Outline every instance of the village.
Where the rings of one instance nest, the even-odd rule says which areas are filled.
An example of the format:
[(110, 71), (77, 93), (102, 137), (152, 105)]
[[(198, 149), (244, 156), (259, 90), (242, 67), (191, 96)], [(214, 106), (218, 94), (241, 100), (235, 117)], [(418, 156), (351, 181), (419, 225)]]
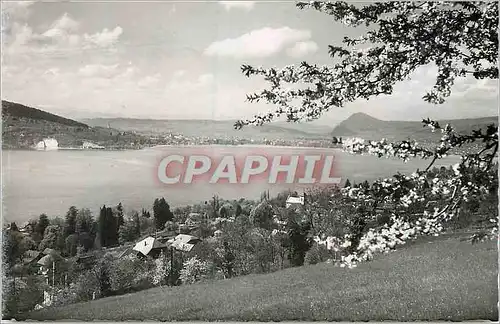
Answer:
[[(22, 281), (24, 276), (37, 276), (45, 281), (47, 289), (43, 291), (43, 302), (35, 305), (34, 309), (40, 309), (54, 305), (54, 294), (63, 287), (69, 287), (70, 283), (67, 272), (70, 264), (77, 265), (79, 271), (91, 271), (103, 256), (113, 257), (118, 260), (131, 259), (138, 261), (149, 261), (163, 258), (170, 263), (170, 268), (174, 267), (175, 258), (179, 258), (180, 264), (182, 264), (191, 257), (202, 254), (204, 250), (197, 250), (197, 246), (204, 241), (220, 241), (224, 234), (220, 225), (224, 223), (234, 223), (236, 219), (235, 215), (227, 218), (219, 217), (210, 220), (208, 213), (190, 212), (184, 223), (177, 223), (170, 221), (166, 223), (163, 230), (156, 230), (152, 233), (144, 235), (136, 241), (113, 247), (105, 247), (101, 249), (87, 252), (78, 251), (76, 255), (72, 257), (65, 256), (58, 250), (51, 248), (46, 248), (42, 250), (26, 250), (21, 258), (21, 262), (13, 267), (15, 291), (16, 275)], [(294, 192), (288, 195), (283, 207), (299, 214), (304, 214), (306, 205), (306, 194)], [(13, 224), (7, 225), (4, 230), (16, 230), (24, 236), (30, 236), (35, 230), (30, 222), (26, 222), (16, 229), (12, 228)], [(315, 242), (323, 245), (329, 250), (335, 251), (335, 257), (339, 248), (336, 241), (329, 238), (314, 237)], [(216, 229), (210, 236), (203, 238), (194, 235), (203, 221), (208, 221), (209, 226)], [(278, 215), (273, 215), (273, 221), (276, 226), (270, 234), (287, 234), (283, 229), (286, 222), (282, 221)], [(92, 291), (92, 299), (99, 298), (100, 291)], [(230, 277), (231, 273), (225, 273), (221, 273), (221, 279)], [(264, 199), (269, 199), (268, 193), (263, 193)], [(167, 278), (167, 282), (172, 279), (177, 280), (172, 278)]]

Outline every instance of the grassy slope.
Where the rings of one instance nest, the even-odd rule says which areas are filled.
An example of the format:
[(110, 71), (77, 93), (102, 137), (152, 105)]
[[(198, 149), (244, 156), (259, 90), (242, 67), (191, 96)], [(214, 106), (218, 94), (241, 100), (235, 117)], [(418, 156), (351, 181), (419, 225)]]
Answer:
[(498, 320), (497, 301), (497, 250), (494, 240), (473, 245), (453, 238), (427, 238), (422, 242), (412, 244), (387, 255), (381, 255), (375, 260), (350, 270), (323, 264), (295, 268), (264, 275), (253, 275), (221, 281), (170, 288), (156, 288), (132, 294), (34, 312), (25, 317), (30, 319), (41, 320), (77, 319), (82, 320), (214, 320), (254, 321), (297, 320), (396, 320), (400, 321), (419, 320), (460, 320), (481, 319)]

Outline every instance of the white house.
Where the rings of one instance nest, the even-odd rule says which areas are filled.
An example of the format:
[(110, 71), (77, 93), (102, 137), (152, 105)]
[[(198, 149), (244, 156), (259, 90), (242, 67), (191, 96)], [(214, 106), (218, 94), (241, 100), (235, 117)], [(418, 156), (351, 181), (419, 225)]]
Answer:
[(291, 206), (303, 206), (304, 204), (304, 196), (299, 197), (295, 197), (289, 196), (286, 201), (286, 207), (288, 208)]
[(35, 145), (35, 149), (40, 150), (57, 150), (58, 148), (58, 143), (56, 139), (52, 138), (46, 138), (39, 142)]

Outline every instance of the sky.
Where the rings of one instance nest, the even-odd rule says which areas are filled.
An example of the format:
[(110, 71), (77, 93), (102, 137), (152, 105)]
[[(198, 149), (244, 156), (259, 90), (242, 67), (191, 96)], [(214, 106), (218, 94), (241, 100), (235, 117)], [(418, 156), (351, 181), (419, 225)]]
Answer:
[[(266, 88), (266, 83), (258, 77), (246, 78), (241, 72), (241, 64), (268, 67), (281, 67), (306, 61), (312, 63), (327, 64), (332, 61), (328, 55), (328, 44), (339, 45), (344, 36), (353, 36), (360, 32), (333, 21), (328, 15), (311, 10), (298, 10), (292, 2), (217, 1), (207, 2), (138, 2), (110, 1), (10, 2), (2, 1), (2, 99), (17, 102), (71, 118), (118, 117), (163, 119), (234, 119), (250, 117), (257, 113), (273, 110), (274, 106), (245, 102), (246, 95)], [(457, 80), (451, 97), (444, 105), (431, 105), (420, 99), (432, 87), (436, 73), (432, 66), (426, 66), (415, 72), (411, 79), (397, 85), (393, 95), (353, 102), (342, 108), (333, 108), (315, 123), (333, 126), (355, 112), (365, 112), (377, 118), (388, 120), (420, 120), (427, 117), (438, 119), (468, 118), (498, 115), (498, 81), (467, 79)]]

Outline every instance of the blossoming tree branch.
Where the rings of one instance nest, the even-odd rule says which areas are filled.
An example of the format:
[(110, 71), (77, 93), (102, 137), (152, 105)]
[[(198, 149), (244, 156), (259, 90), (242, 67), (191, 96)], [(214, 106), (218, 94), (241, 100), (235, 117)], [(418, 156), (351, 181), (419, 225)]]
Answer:
[[(239, 129), (247, 125), (262, 125), (284, 115), (291, 122), (315, 120), (327, 111), (359, 99), (369, 99), (374, 96), (391, 94), (396, 83), (405, 80), (419, 67), (434, 63), (438, 68), (435, 84), (422, 99), (431, 104), (441, 105), (450, 96), (455, 79), (471, 76), (477, 79), (498, 79), (498, 4), (494, 2), (383, 2), (363, 6), (341, 2), (310, 1), (297, 3), (299, 9), (313, 9), (329, 15), (335, 20), (352, 27), (364, 25), (369, 29), (359, 38), (344, 37), (342, 46), (328, 46), (334, 64), (319, 66), (305, 62), (280, 69), (242, 65), (242, 72), (247, 76), (262, 76), (270, 86), (258, 93), (246, 95), (249, 102), (263, 101), (275, 105), (276, 110), (236, 122), (235, 128)], [(423, 126), (442, 133), (439, 144), (432, 148), (422, 146), (412, 140), (393, 143), (358, 139), (343, 142), (344, 149), (354, 154), (368, 153), (381, 157), (397, 157), (406, 160), (417, 157), (430, 160), (428, 167), (409, 176), (400, 175), (387, 179), (375, 181), (370, 186), (346, 187), (341, 193), (354, 204), (367, 207), (366, 218), (375, 217), (377, 206), (389, 202), (395, 205), (390, 222), (381, 228), (371, 228), (362, 234), (361, 239), (353, 240), (353, 234), (347, 234), (342, 238), (344, 246), (357, 245), (351, 247), (349, 255), (343, 257), (344, 266), (355, 266), (356, 262), (370, 259), (374, 252), (389, 250), (420, 234), (438, 234), (443, 228), (443, 224), (457, 215), (462, 204), (472, 198), (481, 199), (498, 188), (498, 174), (493, 168), (498, 149), (498, 125), (490, 125), (485, 129), (478, 129), (469, 134), (460, 134), (450, 125), (441, 125), (436, 121), (424, 118)], [(453, 166), (452, 175), (439, 174), (430, 177), (430, 170), (435, 161), (445, 157), (456, 149), (473, 143), (481, 145), (474, 152), (462, 154), (461, 162)], [(496, 236), (498, 219), (492, 217), (490, 227), (473, 235), (472, 240)], [(410, 212), (424, 209), (421, 213)]]

